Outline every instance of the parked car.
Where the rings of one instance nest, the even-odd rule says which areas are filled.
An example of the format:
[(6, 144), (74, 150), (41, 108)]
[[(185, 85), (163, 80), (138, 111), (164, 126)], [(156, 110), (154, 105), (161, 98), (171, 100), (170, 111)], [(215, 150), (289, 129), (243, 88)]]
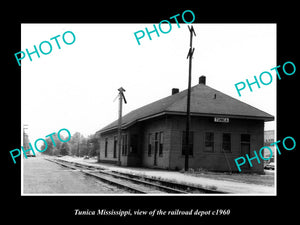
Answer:
[(273, 170), (275, 169), (275, 165), (274, 162), (270, 162), (269, 164), (265, 165), (264, 169), (268, 169)]

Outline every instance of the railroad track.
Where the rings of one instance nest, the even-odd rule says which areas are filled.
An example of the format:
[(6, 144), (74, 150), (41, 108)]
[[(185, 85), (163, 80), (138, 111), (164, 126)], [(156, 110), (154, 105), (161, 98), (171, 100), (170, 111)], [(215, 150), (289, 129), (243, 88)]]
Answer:
[(64, 160), (58, 159), (47, 159), (47, 160), (68, 168), (79, 171), (85, 174), (96, 178), (102, 181), (126, 190), (133, 193), (144, 194), (164, 194), (168, 193), (177, 194), (203, 193), (224, 193), (215, 190), (198, 187), (193, 186), (185, 184), (181, 184), (169, 181), (162, 180), (131, 174), (107, 170), (100, 168), (95, 167), (74, 162), (69, 162)]

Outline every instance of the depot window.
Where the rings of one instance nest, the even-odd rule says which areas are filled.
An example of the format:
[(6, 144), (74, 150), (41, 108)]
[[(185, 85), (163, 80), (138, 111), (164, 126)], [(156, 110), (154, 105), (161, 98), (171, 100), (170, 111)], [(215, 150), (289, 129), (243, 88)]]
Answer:
[(159, 140), (158, 139), (159, 145), (159, 156), (163, 156), (163, 132), (159, 132), (158, 138)]
[(108, 140), (109, 139), (105, 138), (105, 158), (107, 158), (107, 154), (108, 144)]
[(150, 157), (152, 153), (153, 138), (153, 134), (151, 133), (149, 133), (148, 136), (148, 156)]
[(127, 134), (123, 134), (125, 135), (122, 135), (122, 155), (127, 155), (128, 142), (128, 138)]

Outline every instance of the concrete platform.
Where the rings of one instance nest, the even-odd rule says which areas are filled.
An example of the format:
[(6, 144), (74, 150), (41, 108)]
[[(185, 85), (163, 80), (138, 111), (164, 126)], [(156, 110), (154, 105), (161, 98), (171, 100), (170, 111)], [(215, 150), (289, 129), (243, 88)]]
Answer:
[[(196, 176), (192, 174), (175, 171), (171, 171), (154, 169), (145, 168), (129, 167), (122, 167), (115, 165), (103, 163), (98, 163), (96, 159), (86, 159), (75, 157), (65, 156), (58, 159), (79, 163), (113, 171), (149, 177), (181, 183), (217, 190), (229, 193), (224, 195), (276, 195), (276, 185), (267, 185), (257, 184), (246, 182), (238, 182), (234, 179), (230, 179), (231, 176), (248, 176), (245, 174), (227, 175), (228, 178), (225, 179), (221, 178), (222, 173), (213, 173), (208, 178), (207, 174), (202, 177), (200, 173)], [(253, 176), (257, 176), (258, 179), (263, 179), (263, 175), (252, 175)]]

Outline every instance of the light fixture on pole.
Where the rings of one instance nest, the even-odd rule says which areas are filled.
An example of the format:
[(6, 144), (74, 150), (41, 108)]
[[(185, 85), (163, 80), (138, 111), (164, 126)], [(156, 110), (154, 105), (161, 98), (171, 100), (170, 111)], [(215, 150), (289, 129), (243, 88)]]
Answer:
[(125, 92), (125, 89), (121, 87), (117, 90), (119, 91), (118, 97), (119, 95), (119, 111), (118, 128), (118, 165), (121, 165), (121, 147), (122, 127), (122, 105), (123, 99), (126, 105), (127, 103), (127, 102), (123, 92)]

